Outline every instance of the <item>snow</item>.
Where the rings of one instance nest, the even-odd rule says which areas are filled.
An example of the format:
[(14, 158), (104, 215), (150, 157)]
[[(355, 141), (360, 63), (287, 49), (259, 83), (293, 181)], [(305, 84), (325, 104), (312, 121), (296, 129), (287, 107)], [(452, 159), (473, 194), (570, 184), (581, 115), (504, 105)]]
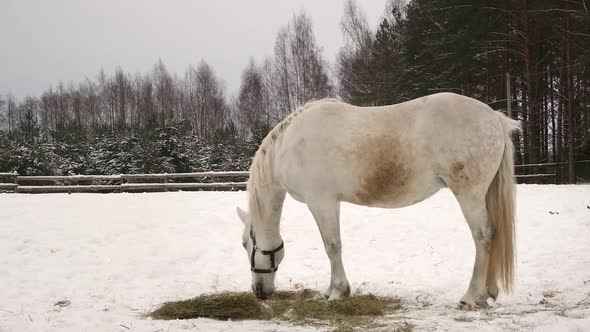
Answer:
[[(241, 224), (235, 214), (235, 205), (246, 206), (247, 195), (243, 192), (173, 192), (141, 194), (50, 194), (40, 195), (0, 194), (0, 331), (316, 331), (316, 327), (299, 327), (284, 323), (251, 321), (223, 322), (206, 319), (178, 321), (155, 321), (141, 316), (163, 302), (189, 298), (203, 293), (250, 290), (249, 262), (241, 245)], [(500, 294), (499, 300), (488, 309), (469, 312), (457, 310), (457, 302), (467, 288), (474, 258), (474, 246), (467, 226), (451, 193), (445, 189), (424, 202), (402, 209), (374, 209), (344, 204), (342, 208), (343, 258), (352, 290), (401, 297), (406, 309), (385, 319), (393, 326), (405, 322), (413, 324), (416, 331), (494, 331), (507, 330), (530, 331), (590, 331), (590, 200), (590, 185), (568, 186), (518, 185), (518, 261), (516, 289), (512, 295)], [(305, 206), (287, 198), (281, 227), (287, 253), (277, 275), (277, 289), (291, 289), (302, 286), (323, 291), (329, 281), (329, 265), (317, 228)], [(53, 306), (60, 300), (72, 301), (68, 307)]]

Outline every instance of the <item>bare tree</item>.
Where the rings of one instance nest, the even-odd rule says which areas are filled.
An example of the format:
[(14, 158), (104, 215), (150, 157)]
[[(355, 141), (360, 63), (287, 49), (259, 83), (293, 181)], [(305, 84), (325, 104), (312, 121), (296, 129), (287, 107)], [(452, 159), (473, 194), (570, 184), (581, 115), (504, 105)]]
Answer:
[(153, 73), (154, 95), (154, 105), (159, 118), (160, 126), (163, 128), (172, 123), (174, 116), (176, 96), (175, 82), (172, 76), (167, 70), (161, 58), (154, 67)]
[(245, 127), (250, 134), (254, 134), (257, 128), (262, 125), (270, 128), (271, 120), (271, 116), (268, 103), (268, 92), (261, 69), (257, 67), (252, 58), (242, 74), (241, 79), (241, 84), (237, 104), (239, 118), (239, 122)]
[(45, 133), (49, 134), (53, 131), (63, 128), (70, 118), (70, 95), (62, 82), (59, 82), (55, 90), (51, 87), (40, 97), (39, 106), (41, 122), (41, 128)]
[(338, 53), (337, 60), (337, 73), (339, 84), (339, 94), (345, 101), (354, 101), (353, 95), (357, 93), (366, 94), (370, 94), (371, 90), (370, 84), (365, 81), (364, 77), (368, 71), (369, 64), (371, 60), (371, 49), (373, 42), (373, 33), (370, 28), (365, 14), (359, 7), (356, 0), (347, 0), (344, 5), (344, 14), (340, 24), (343, 34), (345, 43)]
[(206, 139), (211, 139), (217, 130), (223, 129), (228, 114), (228, 107), (225, 101), (223, 83), (216, 76), (212, 68), (206, 62), (202, 61), (197, 68), (191, 66), (186, 70), (181, 96), (181, 113), (190, 120), (193, 129), (199, 137)]
[(0, 94), (0, 130), (7, 128), (7, 117), (6, 104), (6, 100)]
[(268, 108), (264, 111), (270, 116), (270, 123), (273, 124), (280, 122), (283, 117), (284, 111), (282, 111), (280, 95), (283, 91), (276, 89), (276, 84), (279, 80), (277, 71), (275, 69), (275, 65), (271, 57), (266, 57), (259, 67), (260, 73), (262, 77), (263, 89), (266, 93), (262, 96), (265, 97), (264, 104)]
[(79, 91), (81, 95), (82, 100), (81, 105), (81, 112), (83, 116), (81, 122), (84, 127), (88, 129), (92, 129), (96, 130), (98, 128), (101, 121), (100, 115), (99, 102), (98, 90), (97, 86), (92, 80), (86, 79), (87, 80), (79, 85)]
[(16, 124), (16, 101), (14, 97), (10, 94), (9, 93), (6, 97), (6, 113), (8, 132), (10, 133), (15, 128)]
[(17, 118), (15, 131), (18, 138), (23, 141), (32, 142), (39, 140), (40, 136), (40, 128), (38, 124), (38, 99), (31, 97), (26, 97), (22, 103), (20, 103), (16, 109)]
[(143, 128), (152, 128), (157, 127), (158, 119), (154, 95), (154, 82), (149, 74), (142, 75), (138, 74), (134, 80), (134, 96), (136, 118), (135, 122), (138, 129)]
[(55, 116), (56, 112), (56, 107), (57, 97), (52, 88), (50, 86), (49, 90), (43, 93), (40, 99), (41, 125), (42, 130), (46, 133), (48, 133), (54, 129)]
[(68, 123), (75, 125), (78, 129), (82, 129), (82, 95), (79, 89), (75, 88), (73, 83), (69, 85), (68, 90), (70, 114), (70, 122)]
[(332, 89), (326, 69), (327, 65), (321, 54), (321, 49), (317, 46), (313, 32), (312, 20), (304, 11), (293, 17), (287, 25), (279, 31), (275, 43), (274, 73), (273, 96), (277, 98), (279, 111), (283, 116), (311, 99), (317, 99), (326, 97), (332, 94)]
[(199, 132), (202, 114), (200, 114), (197, 107), (198, 103), (198, 89), (199, 83), (197, 71), (195, 67), (191, 65), (186, 70), (183, 82), (181, 86), (180, 97), (181, 109), (182, 117), (189, 122), (194, 132)]
[[(345, 44), (344, 48), (352, 51), (356, 51), (368, 49), (371, 45), (373, 41), (373, 33), (370, 28), (367, 20), (366, 15), (362, 9), (360, 9), (356, 0), (346, 0), (344, 4), (344, 13), (340, 25), (343, 33)], [(392, 3), (391, 1), (387, 3)]]
[(131, 92), (131, 85), (130, 80), (120, 67), (116, 69), (114, 77), (112, 79), (110, 86), (111, 93), (113, 94), (114, 108), (114, 124), (116, 128), (124, 128), (127, 124), (127, 120), (130, 106)]

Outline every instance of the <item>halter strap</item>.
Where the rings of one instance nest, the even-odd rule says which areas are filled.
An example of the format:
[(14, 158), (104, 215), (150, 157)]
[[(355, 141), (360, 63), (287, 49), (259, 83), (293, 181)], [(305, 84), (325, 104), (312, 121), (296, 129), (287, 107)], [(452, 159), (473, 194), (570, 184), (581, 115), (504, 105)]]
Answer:
[[(251, 256), (251, 271), (255, 273), (272, 273), (278, 271), (278, 266), (275, 266), (275, 253), (276, 253), (284, 248), (284, 244), (283, 240), (278, 247), (273, 250), (262, 250), (257, 246), (255, 237), (253, 227), (251, 227), (250, 232), (250, 236), (252, 240), (253, 244), (253, 248)], [(269, 255), (270, 257), (271, 266), (270, 269), (257, 269), (255, 266), (255, 254), (258, 250), (262, 255)]]

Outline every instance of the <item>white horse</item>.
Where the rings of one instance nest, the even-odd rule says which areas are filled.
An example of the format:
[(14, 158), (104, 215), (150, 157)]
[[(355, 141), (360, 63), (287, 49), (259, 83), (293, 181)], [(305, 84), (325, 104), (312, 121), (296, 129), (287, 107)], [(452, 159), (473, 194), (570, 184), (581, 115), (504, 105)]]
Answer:
[(319, 228), (331, 266), (331, 282), (325, 294), (331, 301), (350, 294), (350, 288), (342, 262), (339, 211), (341, 202), (373, 207), (394, 208), (412, 205), (429, 197), (445, 186), (451, 189), (459, 203), (475, 242), (476, 254), (472, 277), (467, 291), (460, 301), (460, 306), (467, 309), (487, 306), (487, 298), (497, 299), (499, 286), (509, 292), (513, 284), (515, 255), (513, 153), (511, 133), (519, 128), (519, 124), (475, 99), (451, 93), (439, 93), (395, 105), (378, 107), (359, 107), (328, 99), (308, 103), (275, 127), (262, 142), (252, 162), (248, 184), (249, 211), (237, 210), (244, 224), (243, 241), (251, 265), (253, 290), (259, 298), (265, 298), (274, 292), (274, 276), (285, 253), (279, 227), (283, 202), (287, 193), (308, 206)]

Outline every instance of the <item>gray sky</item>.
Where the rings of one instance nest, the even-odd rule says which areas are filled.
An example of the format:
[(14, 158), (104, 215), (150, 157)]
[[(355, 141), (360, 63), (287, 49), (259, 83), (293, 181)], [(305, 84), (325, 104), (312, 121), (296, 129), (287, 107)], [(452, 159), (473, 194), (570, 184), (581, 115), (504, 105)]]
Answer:
[[(272, 53), (277, 30), (286, 24), (293, 14), (303, 8), (311, 15), (318, 44), (323, 48), (324, 57), (332, 63), (342, 42), (342, 35), (339, 24), (343, 11), (342, 0), (176, 0), (159, 1), (145, 0), (0, 0), (0, 94), (11, 93), (19, 99), (29, 95), (37, 95), (59, 81), (79, 83), (87, 77), (94, 79), (101, 66), (110, 75), (118, 65), (126, 72), (149, 72), (159, 57), (171, 72), (182, 76), (188, 64), (197, 64), (201, 58), (213, 66), (217, 74), (225, 81), (228, 94), (236, 93), (239, 88), (241, 72), (252, 56), (257, 62)], [(385, 0), (359, 1), (372, 27), (377, 25), (384, 10)]]

